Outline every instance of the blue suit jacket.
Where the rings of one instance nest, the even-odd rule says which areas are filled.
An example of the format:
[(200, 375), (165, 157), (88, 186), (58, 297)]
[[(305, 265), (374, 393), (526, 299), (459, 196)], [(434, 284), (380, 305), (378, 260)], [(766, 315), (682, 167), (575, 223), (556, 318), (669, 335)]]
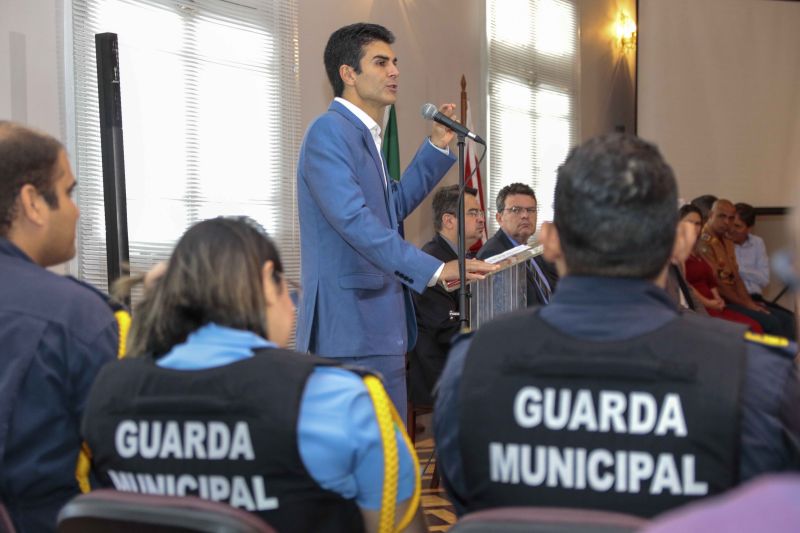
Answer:
[(421, 293), (441, 262), (403, 240), (397, 230), (399, 224), (430, 192), (456, 160), (452, 154), (445, 155), (425, 140), (399, 182), (390, 181), (388, 191), (384, 185), (381, 160), (370, 133), (364, 124), (340, 103), (333, 101), (327, 112), (313, 121), (304, 138), (299, 157), (297, 190), (301, 236), (301, 256), (303, 297), (299, 307), (296, 340), (297, 350), (329, 357), (342, 357), (368, 355), (402, 355), (414, 344), (416, 333), (413, 305), (405, 286)]

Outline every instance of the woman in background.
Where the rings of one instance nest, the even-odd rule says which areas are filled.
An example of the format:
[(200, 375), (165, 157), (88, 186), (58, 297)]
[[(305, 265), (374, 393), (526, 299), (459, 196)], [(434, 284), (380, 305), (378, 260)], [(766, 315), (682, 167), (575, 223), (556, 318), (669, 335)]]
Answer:
[(727, 308), (723, 299), (718, 292), (716, 279), (709, 264), (696, 253), (696, 244), (702, 228), (702, 219), (700, 209), (692, 204), (686, 204), (679, 209), (680, 222), (691, 224), (695, 229), (691, 245), (692, 251), (685, 263), (685, 277), (694, 292), (694, 295), (706, 309), (709, 315), (731, 321), (742, 323), (748, 326), (750, 330), (756, 333), (763, 333), (763, 328), (755, 321), (746, 316)]
[[(105, 366), (93, 386), (83, 423), (83, 435), (93, 454), (93, 468), (103, 485), (121, 490), (182, 496), (191, 495), (227, 503), (256, 513), (280, 531), (394, 531), (398, 524), (407, 531), (425, 531), (424, 519), (418, 507), (419, 495), (418, 463), (401, 423), (391, 424), (392, 405), (376, 377), (344, 369), (330, 361), (285, 350), (293, 332), (295, 312), (278, 252), (263, 230), (251, 219), (216, 218), (194, 225), (179, 241), (163, 275), (155, 281), (136, 310), (129, 338), (129, 358)], [(398, 461), (384, 461), (384, 448), (397, 450)], [(382, 415), (383, 424), (378, 423), (376, 412)]]

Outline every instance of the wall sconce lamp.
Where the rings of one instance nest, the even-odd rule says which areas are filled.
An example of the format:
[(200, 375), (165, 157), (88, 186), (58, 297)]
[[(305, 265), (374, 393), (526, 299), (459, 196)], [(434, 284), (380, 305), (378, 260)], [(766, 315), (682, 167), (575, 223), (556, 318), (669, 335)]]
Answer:
[(617, 41), (624, 53), (635, 48), (637, 43), (637, 26), (633, 19), (625, 13), (620, 13), (615, 25), (615, 32)]

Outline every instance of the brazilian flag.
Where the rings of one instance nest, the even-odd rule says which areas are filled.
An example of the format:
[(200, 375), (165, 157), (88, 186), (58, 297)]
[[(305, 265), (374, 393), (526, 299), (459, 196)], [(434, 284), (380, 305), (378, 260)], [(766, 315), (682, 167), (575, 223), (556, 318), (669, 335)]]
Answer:
[[(383, 158), (387, 166), (389, 177), (395, 181), (399, 181), (401, 177), (400, 164), (399, 139), (397, 129), (397, 121), (394, 103), (388, 109), (388, 118), (385, 125), (381, 149)], [(404, 230), (402, 221), (400, 221), (399, 233), (404, 237)]]
[(394, 103), (389, 109), (382, 142), (382, 154), (387, 166), (390, 177), (396, 181), (399, 181), (401, 176), (400, 169), (399, 139), (397, 129), (397, 121)]

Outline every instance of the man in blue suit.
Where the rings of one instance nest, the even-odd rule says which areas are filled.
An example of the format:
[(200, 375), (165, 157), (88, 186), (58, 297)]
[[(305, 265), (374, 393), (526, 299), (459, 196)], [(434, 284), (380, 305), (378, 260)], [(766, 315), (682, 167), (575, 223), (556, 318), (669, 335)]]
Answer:
[[(455, 162), (448, 145), (455, 134), (436, 123), (398, 183), (390, 178), (380, 154), (380, 127), (386, 106), (396, 102), (399, 71), (391, 45), (395, 37), (386, 28), (374, 24), (360, 23), (340, 28), (330, 36), (324, 55), (325, 66), (335, 97), (327, 112), (313, 121), (305, 135), (298, 163), (298, 195), (301, 241), (303, 300), (299, 307), (296, 340), (297, 349), (374, 369), (383, 375), (386, 388), (402, 417), (406, 412), (405, 353), (415, 342), (416, 326), (409, 288), (419, 293), (440, 281), (458, 278), (457, 261), (444, 263), (404, 241), (397, 230), (401, 222), (430, 192)], [(492, 271), (495, 267), (470, 259), (467, 269), (471, 278), (482, 278), (478, 271)], [(446, 103), (439, 111), (452, 116), (455, 105)]]

